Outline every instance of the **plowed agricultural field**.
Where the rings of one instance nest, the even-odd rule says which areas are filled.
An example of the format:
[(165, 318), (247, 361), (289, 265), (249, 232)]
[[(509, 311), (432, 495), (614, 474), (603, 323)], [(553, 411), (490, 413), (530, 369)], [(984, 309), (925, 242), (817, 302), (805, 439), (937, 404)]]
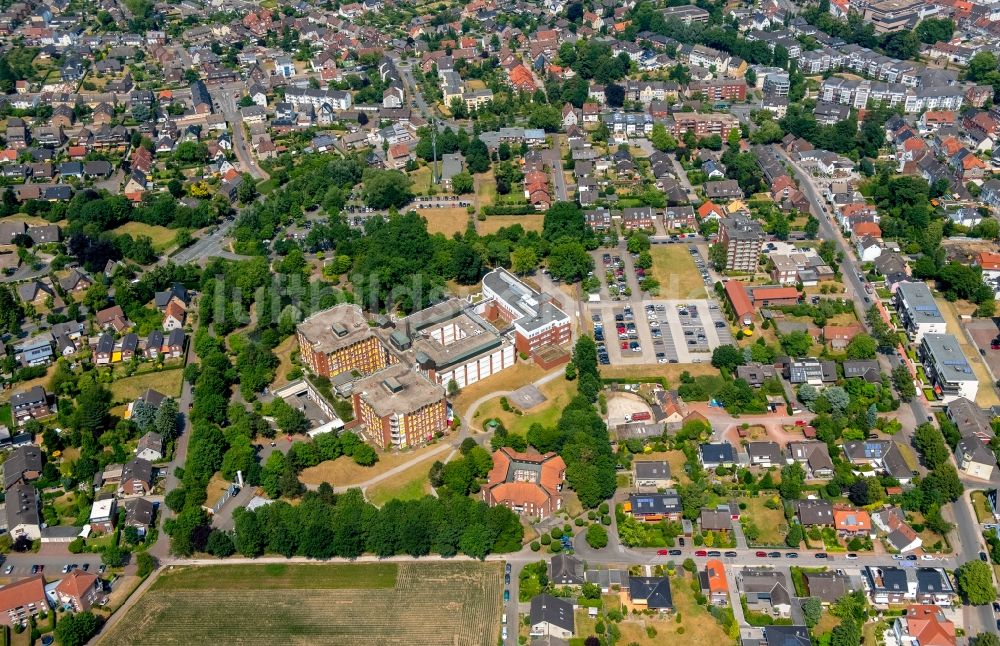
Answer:
[(179, 568), (165, 572), (114, 627), (99, 642), (102, 646), (180, 644), (267, 644), (349, 644), (353, 646), (383, 646), (387, 644), (442, 646), (490, 646), (498, 641), (504, 568), (501, 563), (435, 562), (418, 563), (338, 564), (227, 565)]

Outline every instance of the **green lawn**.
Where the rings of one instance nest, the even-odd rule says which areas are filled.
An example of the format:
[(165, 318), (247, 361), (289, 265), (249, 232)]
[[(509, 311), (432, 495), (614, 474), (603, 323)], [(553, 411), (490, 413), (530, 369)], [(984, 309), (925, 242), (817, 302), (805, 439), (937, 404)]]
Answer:
[(784, 545), (784, 536), (787, 532), (788, 524), (781, 509), (772, 510), (764, 506), (768, 496), (759, 496), (740, 500), (747, 503), (747, 509), (741, 513), (742, 518), (750, 518), (761, 532), (755, 544), (760, 545)]
[(5, 425), (9, 428), (13, 427), (12, 415), (11, 410), (11, 405), (8, 403), (0, 405), (0, 424)]
[(152, 388), (169, 397), (179, 397), (183, 378), (183, 371), (179, 369), (170, 369), (119, 379), (113, 382), (109, 386), (113, 396), (113, 401), (120, 403), (132, 401), (147, 389)]
[(227, 565), (200, 567), (174, 568), (160, 576), (153, 587), (154, 590), (238, 590), (261, 589), (365, 589), (391, 588), (396, 584), (398, 565), (391, 563), (367, 564), (290, 564), (248, 565)]
[(177, 232), (166, 227), (151, 225), (139, 222), (129, 222), (112, 231), (117, 234), (129, 234), (134, 238), (140, 236), (146, 236), (150, 238), (152, 245), (156, 251), (161, 252), (172, 246)]
[(982, 491), (972, 491), (970, 495), (972, 503), (978, 522), (983, 523), (988, 522), (992, 522), (993, 519), (985, 493)]

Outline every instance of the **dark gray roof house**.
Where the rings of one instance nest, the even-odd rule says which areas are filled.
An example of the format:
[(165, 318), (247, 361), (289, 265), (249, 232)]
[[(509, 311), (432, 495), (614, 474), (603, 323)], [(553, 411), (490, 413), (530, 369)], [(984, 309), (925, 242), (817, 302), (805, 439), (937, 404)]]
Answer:
[(825, 526), (833, 524), (832, 507), (831, 502), (824, 500), (801, 500), (797, 502), (797, 510), (800, 522), (804, 526)]
[(652, 610), (659, 610), (664, 611), (673, 609), (672, 596), (669, 579), (665, 577), (653, 577), (631, 576), (629, 580), (629, 595), (633, 603), (645, 603), (646, 607)]
[(823, 604), (832, 604), (851, 590), (850, 581), (846, 574), (838, 571), (826, 571), (824, 572), (804, 572), (804, 578), (810, 596), (818, 598)]
[(550, 563), (550, 580), (554, 583), (560, 585), (581, 585), (585, 582), (584, 575), (584, 565), (582, 561), (573, 555), (564, 554), (560, 553), (553, 556)]
[(574, 613), (572, 602), (564, 599), (558, 598), (548, 594), (541, 594), (531, 599), (530, 620), (532, 626), (546, 623), (573, 634), (575, 628)]
[(881, 380), (880, 369), (877, 361), (871, 360), (848, 360), (843, 362), (844, 374), (845, 378), (862, 378), (871, 384)]
[(718, 466), (735, 464), (736, 459), (736, 455), (734, 447), (725, 441), (720, 443), (711, 443), (701, 444), (699, 448), (702, 463), (705, 468), (714, 468)]
[(747, 450), (751, 465), (779, 465), (783, 460), (782, 452), (780, 445), (775, 442), (757, 441), (748, 443)]
[(43, 467), (42, 455), (39, 447), (34, 445), (27, 445), (14, 449), (3, 464), (4, 478), (4, 490), (8, 489), (20, 482), (26, 482), (37, 479), (41, 474)]
[(767, 646), (811, 646), (811, 641), (807, 627), (800, 625), (769, 625), (764, 628), (764, 635)]

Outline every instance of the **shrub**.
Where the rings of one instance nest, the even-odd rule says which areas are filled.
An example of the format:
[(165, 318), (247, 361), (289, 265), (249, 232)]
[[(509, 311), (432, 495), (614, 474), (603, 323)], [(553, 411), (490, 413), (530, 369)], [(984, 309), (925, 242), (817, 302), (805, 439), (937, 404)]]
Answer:
[(532, 541), (530, 545), (530, 549), (535, 552), (537, 552), (540, 550), (541, 546), (538, 541)]

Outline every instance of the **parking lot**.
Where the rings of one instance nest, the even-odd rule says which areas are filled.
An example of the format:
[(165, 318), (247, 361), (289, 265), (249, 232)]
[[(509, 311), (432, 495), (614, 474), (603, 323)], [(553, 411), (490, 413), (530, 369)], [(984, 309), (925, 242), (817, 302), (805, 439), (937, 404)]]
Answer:
[[(598, 349), (599, 360), (602, 365), (633, 365), (657, 363), (697, 363), (709, 360), (715, 347), (733, 342), (732, 334), (716, 301), (702, 298), (658, 298), (641, 291), (639, 285), (646, 271), (635, 266), (635, 258), (620, 247), (613, 251), (600, 250), (593, 252), (601, 281), (600, 301), (587, 304)], [(706, 285), (712, 284), (703, 260), (692, 244), (688, 250)]]
[(632, 303), (591, 303), (589, 309), (598, 346), (599, 361), (604, 365), (632, 365), (656, 363), (697, 363), (710, 360), (712, 350), (722, 344), (732, 343), (731, 333), (717, 304), (708, 300), (666, 300), (648, 299)]

